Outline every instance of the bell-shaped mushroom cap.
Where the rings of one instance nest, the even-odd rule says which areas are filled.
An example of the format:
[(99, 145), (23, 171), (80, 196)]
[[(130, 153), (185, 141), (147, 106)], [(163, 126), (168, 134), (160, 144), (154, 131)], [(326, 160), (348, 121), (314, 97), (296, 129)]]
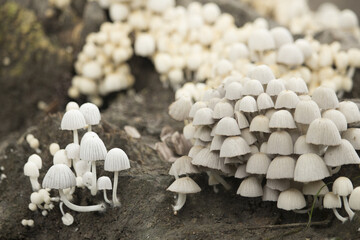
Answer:
[(174, 102), (169, 106), (169, 115), (174, 119), (178, 121), (182, 121), (189, 117), (189, 113), (192, 105), (191, 99), (188, 97), (182, 96)]
[(188, 123), (188, 124), (184, 126), (183, 130), (183, 134), (185, 138), (186, 139), (190, 139), (194, 138), (195, 130), (196, 132), (196, 127), (194, 127), (192, 123)]
[(235, 137), (229, 137), (225, 139), (222, 146), (221, 147), (220, 153), (220, 157), (232, 157), (244, 155), (251, 152), (249, 145), (242, 137), (237, 136)]
[(291, 113), (289, 111), (285, 110), (278, 110), (280, 111), (276, 111), (271, 117), (271, 118), (269, 122), (269, 127), (272, 128), (280, 128), (293, 129), (297, 128), (295, 124), (294, 120)]
[(277, 201), (280, 193), (278, 192), (280, 191), (274, 190), (270, 188), (265, 185), (263, 188), (263, 192), (262, 201), (268, 201), (277, 202)]
[(267, 85), (266, 89), (266, 93), (270, 96), (275, 96), (279, 95), (282, 91), (286, 90), (285, 85), (283, 81), (279, 79), (272, 79)]
[(335, 167), (350, 164), (360, 164), (360, 159), (350, 142), (345, 139), (341, 139), (341, 144), (337, 146), (329, 146), (325, 153), (324, 158), (326, 165), (330, 166), (331, 167)]
[(341, 176), (343, 177), (338, 177), (334, 182), (332, 188), (333, 193), (336, 194), (340, 196), (346, 196), (350, 195), (353, 190), (353, 186), (351, 181), (349, 178), (345, 177)]
[(213, 118), (216, 119), (220, 119), (226, 117), (233, 117), (234, 115), (234, 109), (232, 105), (229, 102), (225, 101), (220, 101), (215, 105), (213, 113)]
[(258, 111), (257, 106), (256, 99), (251, 96), (246, 96), (236, 102), (235, 110), (240, 111), (247, 113), (257, 112)]
[(218, 135), (214, 136), (211, 142), (210, 150), (213, 151), (220, 151), (222, 145), (225, 139), (225, 137), (223, 136)]
[(86, 132), (81, 139), (80, 144), (80, 146), (82, 142), (88, 137), (99, 137), (97, 134), (97, 133), (90, 131), (91, 132)]
[(82, 104), (79, 110), (83, 114), (87, 124), (90, 125), (98, 125), (101, 119), (101, 115), (99, 109), (95, 104), (91, 103), (86, 103)]
[(65, 109), (66, 109), (66, 112), (73, 109), (78, 110), (79, 110), (79, 106), (76, 102), (72, 101), (69, 101), (71, 102), (68, 102)]
[(242, 112), (236, 111), (235, 112), (235, 118), (237, 121), (238, 125), (240, 129), (248, 128), (249, 127), (249, 123), (246, 117)]
[(313, 153), (306, 153), (308, 154), (304, 154), (299, 157), (296, 163), (294, 175), (294, 180), (300, 182), (308, 182), (320, 180), (330, 176), (329, 170), (328, 169), (325, 163), (321, 157)]
[(208, 142), (212, 140), (210, 133), (211, 135), (211, 129), (209, 127), (205, 126), (199, 126), (201, 127), (196, 127), (195, 134), (194, 132), (194, 137), (195, 139), (199, 139), (204, 142)]
[(65, 164), (69, 167), (71, 167), (71, 161), (67, 156), (66, 151), (63, 149), (58, 150), (54, 155), (53, 158), (53, 162), (54, 166), (56, 164)]
[(250, 132), (261, 132), (270, 133), (269, 124), (269, 120), (266, 116), (262, 115), (259, 115), (252, 119), (250, 126)]
[(74, 166), (74, 170), (75, 168), (78, 176), (83, 176), (86, 172), (90, 170), (90, 167), (87, 161), (83, 160), (79, 160), (81, 161), (77, 161)]
[(261, 93), (257, 98), (257, 105), (259, 110), (265, 110), (271, 108), (275, 107), (274, 106), (274, 104), (270, 96), (266, 93)]
[(254, 144), (257, 140), (256, 136), (252, 133), (250, 132), (249, 128), (244, 128), (246, 129), (242, 129), (241, 133), (241, 137), (246, 141), (248, 145), (250, 145)]
[(304, 39), (297, 39), (295, 42), (296, 46), (301, 50), (303, 54), (305, 59), (306, 59), (312, 56), (313, 52), (313, 50), (309, 42), (310, 41), (308, 41)]
[(360, 150), (360, 140), (359, 142), (360, 136), (360, 129), (356, 128), (349, 128), (342, 134), (342, 138), (343, 138), (347, 140), (351, 143), (355, 150)]
[(272, 29), (271, 28), (270, 32), (273, 37), (275, 42), (276, 48), (280, 48), (282, 45), (286, 44), (293, 43), (294, 40), (293, 39), (292, 35), (289, 31), (289, 30), (283, 27), (276, 27)]
[(235, 119), (231, 117), (225, 117), (221, 119), (216, 126), (215, 134), (217, 135), (226, 136), (233, 136), (240, 135), (240, 130), (238, 125)]
[(270, 154), (289, 155), (293, 154), (293, 144), (292, 139), (289, 133), (285, 131), (277, 131), (270, 134), (267, 144), (267, 153)]
[(267, 142), (263, 142), (260, 147), (259, 152), (266, 153), (267, 153)]
[(104, 170), (112, 172), (125, 170), (130, 168), (130, 162), (127, 155), (126, 154), (122, 149), (118, 148), (114, 148), (110, 150), (106, 155), (104, 166)]
[(298, 137), (294, 145), (294, 153), (299, 155), (307, 153), (313, 153), (317, 154), (319, 151), (318, 147), (319, 146), (307, 143), (306, 142), (306, 135), (301, 135), (303, 136)]
[(338, 17), (339, 17), (338, 22), (340, 28), (344, 30), (350, 30), (354, 29), (358, 27), (358, 19), (356, 13), (349, 9), (344, 9), (346, 10), (341, 11)]
[(274, 75), (270, 67), (266, 65), (259, 65), (250, 70), (247, 75), (250, 79), (254, 79), (260, 81), (262, 85), (263, 84), (268, 84), (271, 80), (275, 79)]
[(228, 57), (231, 62), (235, 62), (236, 60), (243, 59), (248, 59), (249, 53), (249, 51), (247, 47), (244, 43), (236, 42), (237, 43), (233, 43), (229, 48), (228, 55)]
[(220, 98), (212, 98), (207, 102), (208, 108), (211, 108), (209, 109), (214, 110), (216, 105), (217, 105), (217, 103), (221, 102), (222, 99)]
[(301, 209), (305, 207), (306, 206), (306, 202), (304, 197), (302, 193), (299, 190), (292, 188), (289, 189), (284, 191), (280, 193), (277, 203), (277, 207), (288, 211), (292, 210)]
[(290, 188), (290, 180), (286, 179), (267, 179), (266, 182), (266, 186), (274, 190), (283, 191)]
[(280, 48), (277, 53), (277, 62), (280, 63), (290, 66), (297, 66), (303, 64), (304, 60), (304, 56), (302, 52), (295, 44), (291, 43), (290, 44), (286, 44), (280, 47)]
[(259, 181), (256, 177), (252, 176), (250, 176), (242, 181), (236, 193), (244, 197), (259, 197), (263, 195), (263, 190), (261, 185)]
[(308, 89), (306, 83), (303, 78), (297, 77), (292, 77), (286, 81), (286, 89), (289, 90), (290, 90), (298, 94), (306, 94), (308, 93)]
[(329, 190), (325, 183), (321, 180), (318, 181), (306, 183), (303, 186), (302, 191), (304, 195), (306, 195), (323, 196), (329, 192)]
[(311, 143), (316, 145), (320, 145), (335, 146), (340, 144), (341, 142), (341, 137), (337, 128), (335, 124), (330, 119), (322, 118), (318, 118), (311, 122), (308, 129), (306, 136), (306, 141), (307, 143)]
[(233, 177), (240, 179), (242, 179), (248, 177), (249, 175), (246, 171), (246, 164), (242, 164), (244, 165), (239, 165), (235, 173), (235, 176)]
[(233, 82), (228, 85), (227, 85), (225, 89), (226, 89), (225, 98), (229, 100), (237, 100), (241, 98), (243, 93), (243, 87), (241, 83), (237, 82)]
[(80, 159), (88, 161), (91, 161), (104, 160), (107, 154), (107, 151), (105, 146), (102, 140), (95, 134), (89, 134), (92, 132), (88, 132), (86, 137), (82, 139), (81, 143), (80, 144)]
[(347, 129), (347, 122), (345, 116), (340, 111), (333, 109), (329, 109), (322, 113), (322, 117), (325, 118), (332, 120), (335, 124), (340, 132), (348, 130)]
[(39, 177), (39, 171), (37, 166), (34, 162), (30, 161), (28, 161), (24, 166), (24, 175), (30, 177)]
[(263, 86), (259, 80), (252, 79), (247, 81), (246, 81), (244, 85), (243, 92), (244, 95), (257, 96), (264, 92)]
[(340, 106), (339, 105), (338, 99), (335, 92), (332, 88), (324, 87), (325, 86), (321, 86), (317, 88), (316, 88), (313, 93), (312, 96), (312, 100), (316, 102), (320, 109), (325, 109), (323, 110), (330, 109), (334, 109)]
[(299, 101), (300, 101), (298, 96), (293, 91), (289, 90), (285, 90), (281, 92), (280, 92), (276, 100), (275, 105), (275, 109), (285, 108), (290, 109), (295, 109)]
[(80, 129), (86, 127), (86, 121), (83, 114), (78, 110), (73, 109), (68, 111), (67, 111), (64, 115), (61, 122), (61, 129), (64, 130), (75, 130)]
[(360, 121), (360, 114), (359, 109), (355, 103), (350, 101), (344, 101), (339, 104), (339, 111), (343, 113), (345, 117), (348, 124), (358, 122)]
[(196, 102), (192, 105), (190, 110), (189, 115), (190, 118), (194, 118), (195, 114), (197, 111), (198, 110), (202, 108), (206, 108), (207, 107), (206, 103), (202, 101), (197, 101), (199, 102)]
[(210, 125), (214, 123), (215, 122), (213, 118), (212, 119), (213, 114), (213, 110), (212, 110), (209, 108), (202, 108), (197, 111), (196, 112), (194, 117), (193, 124), (195, 126), (206, 125)]
[(301, 100), (296, 106), (295, 112), (294, 115), (294, 120), (298, 123), (305, 124), (309, 124), (314, 120), (318, 118), (321, 118), (321, 115), (320, 110), (318, 106), (314, 101), (310, 100)]
[(112, 183), (109, 177), (105, 176), (101, 176), (103, 177), (99, 177), (97, 181), (97, 188), (100, 190), (111, 190), (112, 188)]
[(189, 157), (193, 158), (205, 147), (199, 146), (194, 146), (190, 148), (188, 155)]
[(265, 154), (263, 153), (254, 153), (249, 159), (246, 165), (246, 172), (252, 174), (266, 174), (269, 166), (271, 162), (270, 158)]
[(80, 157), (80, 145), (75, 143), (71, 143), (67, 145), (65, 149), (66, 154), (67, 158), (72, 159), (79, 159)]
[(296, 161), (291, 157), (287, 156), (278, 156), (272, 160), (269, 166), (266, 176), (267, 179), (291, 179), (294, 177), (294, 173)]
[(58, 189), (63, 189), (70, 188), (76, 186), (76, 178), (74, 174), (68, 166), (64, 164), (57, 164), (52, 166), (51, 166), (49, 170), (47, 172), (43, 180), (42, 185), (43, 188)]
[(325, 194), (323, 201), (323, 207), (327, 209), (337, 208), (341, 208), (342, 206), (341, 200), (340, 197), (332, 192), (329, 192)]
[(275, 43), (273, 38), (269, 31), (266, 29), (255, 29), (250, 35), (248, 41), (248, 46), (251, 52), (252, 51), (263, 51), (273, 49), (275, 48)]
[(187, 194), (196, 193), (201, 191), (201, 189), (198, 184), (189, 177), (183, 177), (175, 180), (167, 189), (169, 191), (177, 193)]
[(209, 150), (209, 148), (204, 148), (193, 158), (191, 163), (194, 165), (207, 167), (210, 168), (220, 170), (221, 168), (221, 163), (219, 158), (219, 154), (215, 152)]
[(356, 187), (352, 192), (349, 198), (349, 205), (351, 209), (356, 210), (360, 210), (360, 187)]
[(181, 157), (176, 159), (174, 163), (172, 165), (169, 171), (169, 174), (173, 176), (178, 176), (182, 175), (195, 173), (199, 173), (198, 169), (191, 163), (192, 159), (192, 158), (187, 156), (183, 156)]
[(204, 102), (208, 101), (213, 98), (220, 98), (220, 93), (217, 91), (213, 89), (209, 89), (205, 91), (202, 97), (202, 101)]
[(35, 163), (38, 169), (41, 169), (42, 167), (42, 160), (40, 156), (36, 154), (33, 154), (29, 156), (28, 161), (29, 163), (29, 161)]

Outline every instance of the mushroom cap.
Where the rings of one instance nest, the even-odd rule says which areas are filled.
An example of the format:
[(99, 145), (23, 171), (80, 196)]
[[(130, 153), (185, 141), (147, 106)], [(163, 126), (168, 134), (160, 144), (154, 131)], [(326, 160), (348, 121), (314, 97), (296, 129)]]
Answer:
[(343, 177), (338, 177), (334, 182), (332, 188), (333, 193), (338, 195), (347, 197), (346, 196), (350, 195), (353, 190), (353, 186), (351, 181), (349, 178), (345, 177), (341, 176)]
[(305, 207), (306, 206), (306, 202), (304, 197), (302, 193), (299, 190), (292, 188), (289, 189), (284, 191), (280, 193), (277, 203), (277, 207), (288, 211), (292, 210), (301, 209)]
[(256, 117), (252, 119), (250, 126), (250, 132), (260, 132), (269, 133), (271, 132), (269, 128), (269, 120), (266, 116), (262, 115), (257, 115)]
[(242, 181), (236, 193), (244, 197), (259, 197), (263, 195), (263, 190), (261, 185), (259, 181), (256, 177), (252, 176), (250, 176)]
[(83, 176), (86, 172), (90, 171), (90, 167), (87, 161), (84, 160), (80, 160), (76, 162), (74, 168), (75, 168), (78, 175), (79, 176)]
[(214, 108), (213, 115), (212, 117), (215, 119), (220, 119), (226, 117), (233, 117), (234, 115), (234, 109), (232, 105), (229, 102), (225, 101), (221, 101), (217, 103)]
[(212, 119), (213, 114), (213, 110), (212, 110), (209, 108), (202, 108), (197, 111), (196, 112), (194, 116), (193, 123), (194, 126), (206, 125), (210, 125), (214, 123), (215, 122), (213, 118)]
[(315, 195), (323, 196), (329, 192), (329, 190), (325, 183), (321, 180), (318, 181), (306, 183), (303, 186), (302, 191), (304, 195), (310, 195), (317, 196)]
[(340, 197), (332, 192), (329, 192), (325, 194), (323, 201), (323, 207), (327, 209), (340, 208), (342, 207), (342, 205)]
[(315, 101), (309, 100), (300, 100), (296, 106), (294, 114), (294, 120), (298, 123), (305, 124), (309, 124), (314, 120), (322, 117), (321, 116), (320, 110), (318, 106)]
[(55, 153), (53, 157), (53, 162), (54, 166), (56, 164), (61, 164), (59, 163), (65, 164), (69, 167), (71, 167), (71, 161), (67, 156), (66, 151), (63, 149), (61, 149)]
[(205, 147), (199, 146), (194, 146), (190, 148), (188, 155), (189, 157), (193, 158)]
[(320, 180), (330, 176), (330, 173), (325, 163), (321, 157), (313, 153), (308, 153), (301, 155), (298, 159), (296, 163), (294, 174), (294, 180), (298, 182), (308, 182)]
[(248, 46), (251, 51), (263, 51), (273, 49), (275, 48), (275, 43), (273, 38), (269, 31), (266, 29), (255, 29), (250, 35), (248, 41)]
[(353, 147), (350, 142), (345, 139), (341, 139), (341, 144), (337, 146), (329, 146), (325, 153), (324, 158), (326, 165), (330, 166), (331, 167), (335, 167), (350, 164), (360, 164), (360, 159), (358, 155)]
[(169, 171), (169, 174), (173, 176), (177, 175), (178, 176), (182, 175), (195, 173), (199, 173), (199, 171), (196, 167), (191, 164), (192, 160), (192, 158), (187, 156), (183, 156), (181, 157), (176, 159), (174, 163), (172, 165)]
[(266, 65), (259, 65), (250, 70), (247, 75), (250, 79), (254, 79), (260, 81), (261, 84), (268, 84), (270, 81), (275, 79), (275, 77), (270, 67)]
[(266, 186), (274, 190), (283, 191), (290, 188), (290, 181), (287, 179), (267, 179), (266, 182)]
[(283, 81), (279, 79), (273, 79), (269, 81), (266, 88), (266, 93), (270, 96), (275, 96), (279, 95), (282, 91), (286, 90), (285, 85)]
[(246, 81), (243, 88), (243, 94), (246, 95), (253, 96), (257, 96), (264, 92), (263, 86), (259, 80), (252, 79), (247, 81)]
[(205, 126), (198, 126), (195, 131), (194, 136), (195, 139), (199, 139), (204, 142), (210, 142), (212, 140), (211, 135), (211, 129), (209, 127)]
[(273, 101), (270, 96), (266, 93), (261, 93), (257, 98), (257, 106), (259, 110), (265, 110), (270, 108), (274, 108), (274, 104)]
[(330, 109), (334, 109), (338, 107), (339, 107), (339, 102), (335, 92), (333, 89), (326, 87), (321, 86), (317, 88), (316, 88), (313, 93), (312, 96), (312, 100), (316, 102), (320, 109), (325, 109), (323, 110)]
[(189, 115), (190, 118), (194, 118), (195, 114), (197, 111), (198, 110), (202, 108), (206, 108), (207, 107), (206, 103), (202, 101), (197, 101), (199, 102), (196, 102), (192, 105), (190, 110)]
[(242, 129), (241, 136), (247, 143), (249, 146), (255, 143), (257, 140), (256, 136), (251, 132), (250, 132), (249, 128), (244, 128), (246, 129)]
[(35, 163), (38, 169), (41, 169), (42, 167), (42, 160), (40, 156), (36, 154), (33, 154), (29, 156), (28, 161)]
[(47, 172), (43, 180), (42, 185), (43, 188), (58, 189), (63, 189), (70, 188), (76, 186), (76, 178), (74, 174), (68, 166), (64, 164), (57, 164), (52, 166), (51, 166), (49, 170)]
[(80, 159), (88, 161), (93, 161), (104, 160), (107, 154), (107, 151), (105, 146), (103, 142), (97, 135), (93, 134), (91, 134), (91, 132), (86, 133), (88, 134), (84, 139), (84, 136), (80, 144)]
[(346, 9), (340, 12), (338, 22), (340, 28), (344, 30), (350, 30), (354, 29), (358, 27), (358, 20), (357, 16), (353, 11), (349, 9)]
[(103, 177), (99, 177), (97, 181), (97, 188), (100, 190), (111, 190), (112, 188), (112, 183), (109, 177), (105, 176), (101, 176)]
[(28, 161), (24, 166), (24, 175), (30, 177), (39, 177), (39, 170), (37, 166), (34, 162), (30, 161)]
[(84, 173), (82, 177), (83, 183), (84, 185), (88, 187), (92, 185), (92, 179), (93, 173), (89, 171), (88, 171)]
[(325, 118), (329, 119), (333, 121), (340, 132), (348, 130), (347, 129), (347, 122), (345, 116), (339, 111), (334, 109), (331, 109), (327, 110), (322, 113), (322, 117)]
[(263, 153), (254, 153), (248, 160), (246, 166), (246, 172), (252, 174), (266, 174), (268, 170), (268, 168), (271, 162), (270, 158), (265, 154)]
[(313, 50), (309, 42), (310, 41), (308, 41), (304, 39), (297, 39), (295, 42), (295, 43), (300, 50), (301, 50), (303, 54), (305, 59), (308, 59), (313, 54)]
[(311, 143), (316, 145), (320, 145), (335, 146), (341, 144), (341, 137), (337, 128), (334, 122), (329, 119), (325, 118), (320, 118), (313, 120), (309, 126), (306, 136), (306, 141), (307, 143)]
[(122, 149), (118, 148), (113, 148), (106, 154), (104, 166), (104, 170), (112, 172), (125, 170), (130, 168), (130, 162), (127, 155), (126, 154)]
[(75, 143), (71, 143), (66, 146), (65, 150), (67, 157), (67, 158), (72, 159), (79, 159), (80, 157), (80, 145)]
[(251, 96), (246, 96), (239, 100), (238, 100), (235, 106), (235, 110), (240, 111), (247, 113), (258, 112), (257, 105), (255, 98)]
[(175, 180), (167, 189), (169, 191), (177, 193), (187, 194), (196, 193), (201, 191), (201, 189), (197, 183), (189, 177), (183, 177)]
[(144, 33), (140, 33), (136, 38), (134, 46), (135, 53), (140, 56), (145, 57), (153, 55), (156, 47), (155, 41), (151, 34)]
[(235, 118), (237, 121), (238, 125), (240, 129), (248, 128), (249, 127), (249, 123), (246, 117), (242, 112), (236, 111), (235, 112)]
[(263, 188), (263, 192), (262, 201), (268, 201), (277, 202), (280, 192), (277, 190), (272, 189), (268, 187), (265, 185)]
[(290, 109), (295, 109), (300, 100), (299, 101), (299, 97), (293, 91), (289, 90), (285, 90), (281, 92), (278, 94), (275, 104), (275, 109), (285, 108)]
[(79, 110), (71, 109), (65, 113), (61, 121), (61, 129), (64, 130), (75, 130), (83, 128), (87, 126), (84, 116)]
[(224, 136), (216, 135), (215, 135), (212, 140), (211, 142), (210, 151), (220, 151), (222, 145), (225, 139), (225, 137)]
[(185, 138), (185, 139), (189, 139), (189, 140), (193, 138), (194, 138), (194, 134), (195, 134), (196, 127), (194, 127), (192, 123), (188, 123), (188, 124), (184, 126), (183, 130), (183, 134)]
[(360, 150), (360, 129), (356, 128), (349, 128), (342, 134), (342, 138), (347, 140), (351, 143), (355, 150)]
[(288, 43), (281, 46), (277, 53), (277, 62), (280, 63), (290, 66), (297, 66), (303, 64), (304, 60), (304, 56), (301, 50), (296, 45), (292, 43)]
[(182, 121), (189, 117), (190, 110), (192, 105), (191, 99), (188, 97), (182, 96), (174, 102), (169, 106), (169, 115), (174, 119), (178, 121)]
[(228, 85), (227, 85), (225, 89), (226, 89), (225, 98), (229, 100), (237, 100), (241, 98), (243, 94), (243, 87), (241, 83), (237, 82), (233, 82)]
[(221, 170), (221, 163), (219, 158), (219, 154), (209, 150), (209, 148), (203, 148), (192, 160), (191, 164), (196, 165), (206, 167), (213, 169)]
[(318, 147), (319, 146), (307, 143), (306, 142), (306, 135), (301, 135), (303, 136), (298, 137), (294, 145), (294, 153), (299, 155), (307, 153), (313, 153), (317, 154), (319, 151)]
[(270, 154), (289, 155), (293, 153), (293, 144), (292, 139), (289, 133), (285, 131), (277, 131), (270, 134), (267, 144), (267, 153)]
[(294, 173), (296, 162), (292, 157), (286, 156), (278, 156), (272, 160), (269, 166), (266, 174), (266, 178), (269, 179), (291, 179), (294, 177)]
[(272, 29), (271, 28), (270, 32), (273, 37), (275, 42), (276, 48), (280, 48), (282, 45), (290, 43), (294, 43), (292, 42), (294, 41), (292, 35), (289, 31), (289, 30), (283, 27), (276, 27)]
[(244, 155), (251, 152), (251, 150), (248, 143), (243, 138), (239, 136), (234, 136), (236, 137), (227, 137), (224, 141), (222, 147), (221, 145), (220, 153), (220, 157), (232, 157)]
[(240, 135), (240, 130), (238, 125), (235, 119), (231, 117), (225, 117), (221, 119), (216, 126), (215, 134), (217, 135), (226, 136), (231, 136)]
[(344, 114), (345, 117), (348, 124), (358, 122), (360, 121), (360, 114), (359, 109), (355, 103), (350, 101), (342, 101), (339, 105), (339, 111)]
[(295, 124), (295, 122), (292, 115), (289, 111), (285, 110), (278, 110), (280, 111), (276, 111), (271, 117), (269, 123), (269, 127), (272, 128), (278, 128), (293, 129), (297, 128)]
[(360, 210), (360, 187), (356, 187), (352, 192), (349, 199), (349, 205), (351, 209), (356, 210)]
[(85, 103), (81, 105), (79, 110), (83, 115), (87, 124), (90, 125), (98, 125), (101, 119), (101, 115), (99, 109), (95, 104), (91, 103)]
[(243, 164), (238, 166), (234, 176), (236, 178), (242, 179), (247, 177), (251, 174), (248, 174), (246, 171), (246, 164)]
[(67, 103), (66, 108), (66, 112), (72, 109), (79, 110), (79, 106), (76, 102), (72, 101), (71, 101)]
[(302, 78), (298, 77), (292, 77), (286, 81), (286, 89), (289, 90), (290, 90), (298, 94), (307, 94), (308, 92), (308, 88), (305, 81)]

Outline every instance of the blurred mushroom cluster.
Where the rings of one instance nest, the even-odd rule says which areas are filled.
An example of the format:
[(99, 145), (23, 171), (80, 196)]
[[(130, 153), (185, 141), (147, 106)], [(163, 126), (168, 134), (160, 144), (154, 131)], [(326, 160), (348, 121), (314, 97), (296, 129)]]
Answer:
[[(57, 143), (52, 143), (49, 147), (50, 154), (53, 156), (53, 165), (49, 168), (42, 181), (41, 186), (38, 180), (42, 166), (42, 160), (40, 156), (36, 154), (31, 155), (24, 167), (24, 175), (29, 177), (32, 187), (33, 192), (30, 197), (31, 202), (28, 207), (32, 211), (41, 210), (43, 216), (46, 216), (50, 210), (54, 208), (54, 202), (59, 202), (60, 210), (62, 214), (62, 222), (66, 225), (71, 225), (74, 220), (73, 216), (69, 213), (64, 212), (63, 205), (74, 211), (83, 212), (100, 211), (104, 211), (106, 207), (105, 203), (87, 206), (80, 206), (72, 203), (73, 195), (77, 188), (88, 188), (91, 192), (91, 196), (96, 196), (97, 192), (103, 190), (104, 201), (114, 207), (118, 207), (121, 205), (117, 195), (118, 176), (120, 171), (125, 170), (130, 168), (130, 162), (125, 152), (119, 148), (114, 148), (108, 151), (107, 150), (104, 143), (95, 132), (92, 131), (92, 126), (99, 124), (101, 117), (99, 109), (95, 104), (89, 103), (85, 103), (79, 107), (77, 103), (73, 102), (69, 102), (61, 122), (61, 130), (71, 130), (73, 134), (73, 142), (68, 144), (63, 150)], [(97, 177), (97, 161), (104, 161), (104, 170), (108, 172), (114, 172), (114, 177), (113, 184), (108, 176)], [(59, 190), (59, 197), (51, 197), (51, 189)], [(112, 190), (112, 200), (110, 201), (107, 197), (106, 190)], [(82, 129), (88, 129), (80, 140), (78, 131), (82, 131)], [(22, 224), (25, 226), (30, 224)]]
[[(309, 195), (315, 198), (325, 195), (324, 204), (325, 208), (334, 208), (341, 207), (341, 201), (332, 207), (326, 204), (328, 199), (326, 183), (331, 176), (336, 174), (342, 166), (350, 164), (360, 164), (360, 159), (356, 152), (360, 147), (357, 140), (360, 136), (360, 129), (348, 127), (353, 124), (360, 122), (360, 113), (357, 105), (350, 101), (339, 101), (334, 90), (323, 86), (316, 88), (310, 96), (305, 80), (297, 76), (285, 79), (277, 79), (269, 66), (261, 65), (251, 69), (245, 78), (229, 74), (218, 87), (206, 90), (202, 98), (193, 104), (189, 97), (181, 97), (169, 107), (169, 113), (174, 119), (187, 122), (183, 130), (184, 137), (192, 142), (193, 146), (187, 155), (176, 160), (169, 171), (176, 179), (168, 190), (178, 193), (180, 198), (174, 207), (175, 213), (185, 204), (184, 195), (201, 191), (195, 182), (189, 180), (187, 175), (205, 171), (209, 177), (209, 185), (220, 185), (230, 189), (223, 177), (233, 177), (242, 180), (236, 193), (244, 197), (262, 197), (263, 201), (275, 201), (280, 209), (307, 212), (309, 206), (303, 195)], [(347, 183), (339, 188), (336, 180), (333, 186), (333, 193), (336, 198), (343, 197), (344, 205), (351, 219), (352, 215), (346, 197), (352, 193), (352, 184)], [(322, 206), (321, 200), (317, 206)]]

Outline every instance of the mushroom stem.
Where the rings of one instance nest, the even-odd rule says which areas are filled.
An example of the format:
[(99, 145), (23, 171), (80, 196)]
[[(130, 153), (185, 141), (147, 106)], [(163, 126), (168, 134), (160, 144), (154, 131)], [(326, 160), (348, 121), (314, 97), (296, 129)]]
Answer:
[(339, 172), (341, 168), (341, 166), (338, 166), (334, 168), (330, 168), (331, 175), (333, 175)]
[(114, 178), (113, 191), (112, 198), (114, 206), (121, 206), (121, 204), (118, 199), (117, 197), (117, 193), (118, 177), (118, 171), (115, 171), (114, 174)]
[(65, 214), (63, 208), (63, 202), (60, 202), (59, 207), (61, 212), (64, 217)]
[(103, 211), (106, 207), (104, 204), (100, 204), (88, 206), (82, 206), (76, 205), (72, 203), (67, 199), (65, 194), (64, 193), (62, 189), (59, 189), (60, 198), (62, 201), (68, 208), (78, 212), (86, 212), (99, 211)]
[(73, 130), (73, 139), (75, 144), (79, 144), (79, 139), (77, 130)]
[(347, 75), (348, 78), (352, 79), (355, 73), (355, 66), (354, 68), (353, 66), (349, 68)]
[(96, 180), (97, 182), (96, 169), (96, 161), (93, 161), (91, 162), (92, 166), (92, 180), (91, 193), (94, 197), (96, 195), (97, 191), (97, 187)]
[(352, 220), (355, 214), (350, 208), (349, 205), (348, 200), (346, 196), (342, 196), (344, 204), (344, 207), (346, 211), (349, 216), (350, 221)]
[(88, 128), (88, 132), (91, 132), (92, 131), (92, 127), (89, 123)]
[(339, 220), (343, 223), (344, 223), (349, 219), (346, 217), (342, 217), (338, 212), (336, 208), (334, 208), (332, 209), (334, 214), (338, 220)]
[(103, 193), (105, 202), (109, 203), (110, 205), (111, 203), (111, 201), (107, 198), (107, 194), (105, 189), (103, 189)]
[(33, 192), (34, 191), (38, 191), (41, 187), (38, 181), (38, 178), (36, 177), (29, 177), (32, 187)]
[(180, 193), (178, 193), (178, 195), (175, 205), (173, 206), (174, 214), (175, 215), (177, 214), (177, 210), (178, 212), (184, 205), (186, 201), (186, 194)]
[(211, 172), (211, 173), (218, 182), (223, 185), (226, 190), (230, 190), (231, 188), (231, 186), (219, 175), (217, 173)]

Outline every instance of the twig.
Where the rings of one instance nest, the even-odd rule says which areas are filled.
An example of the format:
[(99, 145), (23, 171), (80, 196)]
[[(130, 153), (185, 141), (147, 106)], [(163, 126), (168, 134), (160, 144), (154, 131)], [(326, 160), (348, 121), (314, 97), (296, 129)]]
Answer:
[[(308, 224), (307, 222), (304, 222), (300, 223), (293, 223), (287, 224), (269, 225), (255, 226), (243, 227), (246, 229), (259, 229), (263, 228), (274, 229), (287, 228), (300, 227), (304, 226), (305, 228)], [(324, 226), (328, 225), (331, 221), (331, 219), (327, 219), (322, 221), (316, 222), (312, 222), (311, 225), (314, 226)]]

